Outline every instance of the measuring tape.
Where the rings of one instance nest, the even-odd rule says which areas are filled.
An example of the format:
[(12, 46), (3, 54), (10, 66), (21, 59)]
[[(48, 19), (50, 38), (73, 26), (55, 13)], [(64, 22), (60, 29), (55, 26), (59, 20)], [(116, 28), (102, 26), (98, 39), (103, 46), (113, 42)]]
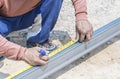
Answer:
[[(75, 43), (75, 40), (72, 40), (70, 41), (64, 45), (60, 47), (54, 51), (49, 54), (48, 53), (49, 58), (50, 58), (57, 54), (63, 50), (67, 48)], [(31, 69), (33, 66), (30, 65), (17, 72), (11, 75), (4, 79), (12, 79), (17, 76), (26, 71), (27, 70)]]

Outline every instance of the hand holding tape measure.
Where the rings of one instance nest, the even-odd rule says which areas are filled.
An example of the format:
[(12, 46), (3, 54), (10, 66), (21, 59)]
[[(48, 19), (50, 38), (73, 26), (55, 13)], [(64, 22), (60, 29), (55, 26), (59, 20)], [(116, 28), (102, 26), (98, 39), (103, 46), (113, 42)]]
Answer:
[(27, 48), (25, 52), (22, 57), (22, 60), (26, 61), (28, 63), (33, 66), (38, 65), (44, 65), (48, 63), (48, 60), (49, 58), (47, 54), (47, 51), (44, 50), (39, 47), (34, 47), (32, 48)]

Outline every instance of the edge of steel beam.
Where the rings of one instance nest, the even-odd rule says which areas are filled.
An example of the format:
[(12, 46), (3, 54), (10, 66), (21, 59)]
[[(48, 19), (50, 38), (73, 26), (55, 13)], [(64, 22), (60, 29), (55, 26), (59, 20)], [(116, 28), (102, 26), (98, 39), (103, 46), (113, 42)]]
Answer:
[(89, 42), (80, 43), (78, 42), (69, 47), (64, 50), (60, 52), (56, 55), (51, 58), (50, 57), (49, 63), (45, 66), (43, 66), (39, 67), (41, 66), (34, 67), (30, 69), (15, 77), (12, 79), (43, 79), (51, 75), (61, 69), (78, 59), (91, 51), (103, 44), (112, 38), (120, 34), (120, 18), (117, 19), (110, 23), (95, 31), (92, 38)]

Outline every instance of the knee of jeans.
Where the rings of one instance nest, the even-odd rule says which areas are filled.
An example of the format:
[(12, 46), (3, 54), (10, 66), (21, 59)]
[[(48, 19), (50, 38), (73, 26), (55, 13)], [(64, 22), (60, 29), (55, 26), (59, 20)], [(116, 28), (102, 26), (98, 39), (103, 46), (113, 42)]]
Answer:
[(53, 0), (54, 2), (56, 1), (59, 2), (57, 1), (62, 2), (64, 1), (62, 0)]
[(6, 32), (1, 32), (0, 30), (0, 35), (4, 36), (4, 37), (8, 35)]
[(9, 30), (4, 28), (5, 27), (1, 28), (0, 29), (0, 34), (3, 36), (7, 36), (9, 34)]
[(59, 4), (62, 4), (63, 0), (53, 0), (53, 3), (57, 4), (55, 3)]

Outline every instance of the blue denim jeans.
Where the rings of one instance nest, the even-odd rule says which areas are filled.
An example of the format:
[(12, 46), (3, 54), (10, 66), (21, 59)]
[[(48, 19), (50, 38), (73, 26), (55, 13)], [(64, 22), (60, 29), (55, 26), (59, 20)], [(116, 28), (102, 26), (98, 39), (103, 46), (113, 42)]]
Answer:
[(23, 15), (18, 16), (14, 17), (4, 17), (0, 16), (0, 34), (3, 36), (5, 36), (14, 31), (15, 31), (27, 28), (31, 26), (34, 22), (35, 17), (39, 14), (41, 14), (42, 18), (42, 24), (41, 22), (42, 26), (40, 27), (42, 27), (40, 32), (36, 35), (29, 38), (28, 41), (31, 42), (39, 43), (43, 43), (47, 40), (48, 40), (50, 35), (50, 31), (52, 30), (56, 23), (61, 7), (63, 0), (41, 0), (41, 1), (40, 5), (31, 11)]
[(4, 59), (4, 57), (2, 56), (0, 56), (0, 61)]

